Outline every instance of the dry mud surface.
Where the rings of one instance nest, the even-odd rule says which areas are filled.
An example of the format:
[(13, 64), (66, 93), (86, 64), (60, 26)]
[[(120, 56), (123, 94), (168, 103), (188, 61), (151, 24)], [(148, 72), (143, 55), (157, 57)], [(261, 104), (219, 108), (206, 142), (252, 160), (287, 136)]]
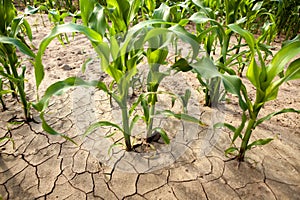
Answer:
[[(230, 145), (229, 132), (225, 130), (212, 130), (211, 125), (216, 122), (224, 120), (231, 123), (238, 123), (240, 114), (237, 103), (233, 101), (227, 103), (217, 110), (202, 107), (203, 102), (202, 98), (197, 91), (192, 90), (192, 100), (189, 107), (190, 114), (198, 117), (209, 125), (205, 127), (198, 127), (193, 124), (185, 123), (163, 117), (156, 119), (155, 123), (166, 129), (173, 140), (169, 146), (157, 143), (154, 151), (139, 153), (126, 153), (116, 146), (108, 155), (108, 149), (113, 142), (118, 139), (118, 135), (111, 139), (104, 138), (105, 134), (115, 131), (108, 128), (102, 128), (93, 133), (87, 138), (82, 137), (85, 128), (91, 123), (100, 118), (120, 123), (120, 113), (117, 107), (110, 107), (108, 97), (103, 93), (89, 89), (78, 88), (60, 96), (53, 98), (47, 113), (47, 121), (58, 131), (66, 134), (78, 143), (78, 147), (58, 136), (49, 135), (42, 130), (41, 125), (36, 123), (22, 124), (12, 124), (7, 122), (22, 116), (22, 109), (12, 100), (6, 99), (9, 109), (0, 113), (0, 136), (11, 136), (15, 142), (15, 149), (10, 142), (0, 143), (0, 195), (5, 199), (166, 199), (300, 199), (300, 130), (299, 115), (293, 114), (284, 114), (277, 116), (258, 127), (253, 134), (253, 139), (271, 137), (275, 139), (266, 146), (254, 148), (248, 152), (246, 162), (239, 163), (224, 156), (224, 150)], [(80, 67), (87, 58), (95, 55), (87, 39), (82, 35), (76, 34), (74, 40), (70, 38), (71, 42), (64, 47), (56, 40), (50, 45), (43, 58), (46, 76), (39, 92), (42, 94), (46, 87), (59, 80), (63, 80), (69, 76), (80, 76), (88, 79), (97, 77), (105, 81), (109, 81), (108, 77), (96, 69), (100, 65), (95, 61), (89, 64), (86, 75), (82, 74)], [(273, 111), (286, 107), (300, 108), (300, 96), (299, 91), (300, 81), (295, 81), (284, 85), (279, 93), (279, 99), (265, 105), (262, 116)], [(169, 90), (179, 93), (183, 93), (185, 87), (193, 88), (198, 84), (192, 74), (178, 74), (164, 81), (160, 90)], [(34, 45), (38, 47), (41, 40), (50, 30), (50, 25), (45, 16), (43, 18), (47, 27), (42, 26), (42, 16), (29, 17), (30, 24), (33, 25)], [(29, 99), (34, 101), (36, 92), (33, 83), (33, 67), (27, 63), (27, 90)], [(168, 97), (162, 96), (160, 108), (169, 108)], [(133, 133), (138, 137), (143, 127), (138, 126)], [(39, 121), (38, 114), (33, 112), (35, 119)], [(254, 89), (249, 86), (250, 91)]]

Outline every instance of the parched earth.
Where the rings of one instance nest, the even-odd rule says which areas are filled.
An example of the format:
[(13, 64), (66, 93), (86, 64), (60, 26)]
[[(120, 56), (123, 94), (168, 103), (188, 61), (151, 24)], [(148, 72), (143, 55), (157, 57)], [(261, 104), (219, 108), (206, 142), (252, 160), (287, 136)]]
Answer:
[[(41, 123), (19, 123), (22, 112), (21, 106), (8, 97), (6, 101), (9, 109), (0, 113), (0, 137), (7, 136), (14, 138), (15, 148), (10, 141), (0, 143), (0, 195), (5, 199), (194, 199), (300, 199), (300, 116), (292, 113), (279, 115), (259, 126), (254, 132), (253, 139), (272, 137), (274, 141), (264, 146), (254, 148), (246, 154), (246, 162), (239, 163), (224, 156), (224, 150), (230, 146), (230, 134), (228, 130), (211, 128), (213, 123), (223, 121), (235, 124), (239, 122), (240, 113), (235, 98), (216, 109), (202, 108), (202, 96), (194, 89), (198, 83), (193, 75), (180, 73), (166, 79), (160, 89), (183, 93), (186, 88), (192, 89), (192, 96), (188, 112), (204, 122), (208, 125), (200, 128), (194, 124), (177, 121), (171, 118), (157, 117), (155, 124), (165, 128), (171, 137), (171, 145), (163, 145), (160, 140), (143, 153), (126, 152), (117, 146), (111, 149), (111, 145), (118, 140), (118, 133), (113, 138), (104, 138), (107, 134), (116, 131), (110, 128), (100, 128), (87, 137), (82, 136), (85, 128), (94, 121), (102, 119), (120, 122), (120, 112), (116, 106), (111, 107), (107, 96), (100, 91), (84, 88), (78, 88), (52, 99), (46, 114), (48, 122), (58, 131), (67, 135), (75, 141), (76, 145), (58, 136), (49, 135), (42, 130)], [(96, 77), (104, 81), (110, 81), (101, 71), (97, 71), (98, 60), (91, 62), (85, 74), (81, 74), (81, 66), (88, 57), (95, 57), (93, 50), (85, 37), (77, 34), (71, 42), (63, 47), (57, 40), (50, 45), (43, 58), (46, 76), (39, 92), (41, 96), (46, 87), (55, 82), (71, 76), (79, 76), (88, 79)], [(261, 115), (263, 116), (273, 111), (291, 107), (300, 109), (300, 81), (294, 81), (282, 86), (278, 99), (265, 105)], [(34, 43), (37, 48), (42, 39), (50, 30), (51, 26), (44, 15), (27, 18), (33, 27)], [(33, 102), (36, 96), (32, 67), (27, 61), (27, 95)], [(170, 109), (170, 104), (166, 96), (162, 96), (158, 108)], [(134, 130), (137, 144), (144, 127), (138, 124)], [(40, 122), (38, 114), (32, 110), (35, 120)], [(247, 85), (252, 95), (254, 89)], [(42, 25), (42, 18), (46, 26)]]

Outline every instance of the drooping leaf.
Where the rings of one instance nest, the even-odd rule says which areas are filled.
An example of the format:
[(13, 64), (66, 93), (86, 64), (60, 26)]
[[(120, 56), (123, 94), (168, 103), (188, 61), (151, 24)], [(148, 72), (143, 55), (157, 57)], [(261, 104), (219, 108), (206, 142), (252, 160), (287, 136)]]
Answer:
[(180, 71), (185, 72), (189, 71), (193, 69), (190, 65), (186, 59), (182, 58), (181, 58), (175, 62), (171, 67), (173, 69), (177, 71)]
[(104, 35), (106, 30), (107, 24), (105, 17), (104, 9), (101, 5), (97, 3), (95, 6), (93, 11), (89, 18), (88, 23), (89, 24), (88, 27), (89, 27), (97, 32), (101, 34), (102, 38)]
[(98, 121), (100, 122), (96, 122), (90, 125), (86, 130), (83, 135), (84, 136), (86, 137), (88, 135), (98, 128), (108, 126), (108, 127), (112, 127), (116, 128), (122, 132), (124, 132), (122, 128), (118, 125), (114, 123), (107, 121)]
[(228, 27), (229, 28), (233, 31), (237, 33), (243, 37), (246, 41), (249, 46), (250, 49), (253, 55), (255, 54), (255, 48), (256, 42), (254, 37), (253, 34), (252, 34), (248, 31), (244, 29), (242, 29), (239, 25), (235, 24), (229, 24)]
[(198, 61), (198, 62), (190, 64), (196, 72), (198, 74), (199, 74), (202, 78), (209, 79), (216, 77), (220, 77), (221, 75), (221, 74), (218, 70), (216, 66), (210, 58), (204, 57)]
[(98, 33), (91, 29), (82, 25), (71, 23), (67, 24), (65, 24), (56, 26), (54, 29), (52, 29), (51, 33), (43, 39), (39, 47), (38, 54), (37, 52), (34, 68), (35, 66), (35, 71), (36, 85), (37, 89), (38, 89), (44, 77), (44, 68), (42, 62), (42, 56), (50, 42), (59, 35), (63, 33), (74, 32), (78, 32), (82, 33), (87, 36), (88, 39), (93, 43), (99, 45), (102, 41), (102, 36)]
[(0, 36), (0, 43), (9, 44), (13, 45), (19, 49), (20, 51), (26, 55), (32, 57), (30, 58), (35, 58), (35, 55), (28, 46), (21, 41), (21, 40), (14, 38), (4, 36)]
[(300, 58), (298, 58), (289, 65), (284, 76), (284, 81), (288, 81), (293, 80), (300, 79)]
[(228, 154), (232, 154), (237, 151), (238, 151), (240, 150), (236, 147), (231, 147), (225, 150), (225, 156), (228, 156)]
[(154, 128), (153, 130), (157, 132), (161, 135), (161, 137), (166, 144), (169, 144), (170, 142), (170, 140), (166, 132), (162, 128), (158, 127)]
[(49, 101), (52, 96), (60, 94), (64, 91), (72, 87), (79, 86), (87, 86), (98, 87), (98, 88), (103, 90), (103, 91), (107, 92), (108, 90), (103, 82), (99, 81), (93, 81), (87, 82), (77, 77), (71, 77), (61, 81), (59, 81), (49, 86), (45, 92), (44, 96), (35, 104), (33, 104), (33, 107), (37, 110), (41, 112), (45, 110), (47, 108), (48, 104)]
[(298, 110), (291, 108), (286, 108), (284, 109), (283, 109), (279, 111), (271, 113), (266, 116), (261, 118), (255, 123), (255, 127), (267, 120), (269, 120), (273, 117), (279, 114), (288, 113), (288, 112), (292, 112), (300, 114), (300, 110)]
[(236, 130), (236, 128), (232, 125), (228, 123), (220, 123), (222, 122), (214, 124), (214, 128), (220, 128), (225, 127), (232, 131), (233, 132), (237, 131)]
[(266, 139), (260, 139), (253, 142), (247, 146), (247, 150), (249, 150), (254, 146), (259, 146), (267, 144), (273, 140), (273, 138), (268, 138)]
[(286, 45), (276, 53), (270, 64), (267, 68), (267, 82), (270, 83), (271, 83), (276, 76), (282, 71), (288, 62), (289, 62), (298, 55), (300, 55), (300, 41), (295, 41)]
[(64, 134), (58, 132), (51, 127), (46, 121), (44, 117), (44, 112), (41, 112), (40, 115), (40, 117), (42, 121), (42, 126), (43, 130), (44, 130), (48, 133), (52, 135), (58, 135), (71, 142), (76, 145), (78, 144), (71, 138)]
[(201, 126), (206, 126), (208, 125), (204, 123), (200, 120), (190, 115), (182, 113), (175, 113), (169, 110), (165, 110), (161, 111), (158, 111), (157, 114), (160, 114), (171, 117), (175, 117), (177, 119), (189, 122), (195, 123)]

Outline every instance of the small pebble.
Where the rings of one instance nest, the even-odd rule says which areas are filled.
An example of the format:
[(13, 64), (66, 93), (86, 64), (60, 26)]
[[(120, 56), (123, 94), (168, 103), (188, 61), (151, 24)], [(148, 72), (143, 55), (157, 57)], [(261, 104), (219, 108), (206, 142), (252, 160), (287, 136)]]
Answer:
[(62, 69), (66, 71), (72, 70), (73, 68), (66, 64), (64, 65), (63, 65)]

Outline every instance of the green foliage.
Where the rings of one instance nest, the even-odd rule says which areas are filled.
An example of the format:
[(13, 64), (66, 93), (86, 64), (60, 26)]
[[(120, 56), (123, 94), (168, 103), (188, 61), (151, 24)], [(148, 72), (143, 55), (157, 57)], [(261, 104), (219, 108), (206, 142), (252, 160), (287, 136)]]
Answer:
[[(57, 37), (63, 42), (64, 38), (68, 40), (67, 33), (83, 33), (91, 43), (95, 51), (101, 59), (101, 69), (112, 78), (112, 82), (107, 86), (102, 81), (86, 81), (79, 78), (73, 77), (51, 84), (41, 98), (37, 95), (37, 102), (32, 106), (40, 112), (43, 129), (50, 134), (59, 135), (75, 143), (71, 138), (54, 130), (46, 121), (45, 112), (52, 97), (60, 94), (67, 89), (78, 86), (93, 87), (106, 92), (118, 105), (122, 113), (122, 125), (107, 121), (101, 121), (93, 123), (83, 135), (91, 134), (95, 129), (107, 126), (113, 127), (124, 135), (126, 150), (132, 150), (131, 133), (135, 124), (140, 120), (145, 121), (147, 138), (158, 133), (166, 144), (171, 143), (167, 133), (160, 127), (153, 127), (153, 120), (156, 114), (196, 123), (201, 126), (206, 126), (202, 122), (187, 114), (187, 107), (191, 93), (188, 89), (183, 96), (159, 91), (159, 87), (164, 78), (170, 75), (171, 69), (184, 72), (191, 71), (195, 74), (205, 93), (205, 105), (213, 107), (218, 105), (219, 101), (228, 93), (232, 93), (238, 97), (240, 107), (243, 112), (241, 118), (241, 123), (236, 127), (228, 123), (216, 124), (216, 127), (224, 126), (233, 132), (232, 141), (232, 146), (225, 150), (226, 155), (237, 152), (238, 161), (244, 161), (245, 152), (258, 145), (264, 145), (270, 142), (273, 138), (259, 139), (251, 142), (252, 131), (260, 124), (278, 114), (290, 112), (300, 113), (300, 111), (292, 108), (285, 108), (258, 119), (260, 111), (266, 102), (276, 99), (281, 85), (286, 82), (300, 78), (300, 61), (298, 57), (300, 52), (299, 31), (299, 3), (295, 0), (258, 1), (248, 0), (189, 0), (183, 1), (127, 0), (101, 0), (82, 1), (39, 0), (25, 0), (21, 3), (29, 6), (25, 13), (33, 14), (39, 11), (46, 12), (51, 20), (55, 25), (50, 34), (42, 40), (36, 57), (25, 42), (25, 34), (31, 40), (32, 36), (29, 24), (23, 17), (17, 17), (12, 1), (2, 1), (0, 5), (0, 42), (0, 102), (4, 111), (6, 107), (4, 97), (11, 92), (13, 96), (20, 98), (24, 108), (25, 120), (30, 121), (30, 115), (29, 111), (31, 103), (27, 102), (24, 90), (24, 78), (26, 67), (20, 69), (21, 65), (16, 53), (17, 49), (24, 54), (35, 59), (35, 72), (36, 86), (38, 90), (44, 78), (43, 55), (46, 49), (53, 39)], [(144, 59), (150, 68), (146, 78), (147, 91), (138, 96), (134, 102), (129, 101), (129, 90), (135, 83), (139, 70), (139, 65)], [(184, 107), (181, 113), (175, 113), (170, 110), (156, 111), (156, 104), (161, 93), (172, 97), (172, 105), (178, 98)], [(295, 38), (291, 41), (287, 41), (280, 51), (273, 57), (270, 63), (266, 61), (268, 56), (272, 56), (271, 45), (278, 33), (283, 33), (288, 38)], [(249, 98), (247, 89), (240, 78), (246, 68), (246, 77), (256, 90), (256, 97), (254, 101)], [(190, 45), (192, 50), (190, 55), (183, 57), (176, 47), (178, 40)], [(171, 52), (169, 45), (175, 47), (175, 59), (171, 67), (164, 70), (168, 64), (167, 59)], [(64, 20), (68, 16), (82, 19), (82, 25), (73, 23), (64, 24)], [(185, 27), (191, 24), (196, 26), (196, 32), (188, 31)], [(139, 105), (142, 110), (143, 116), (137, 115), (134, 111)], [(235, 141), (241, 139), (241, 147), (235, 147)], [(204, 50), (205, 56), (198, 58), (200, 49)], [(81, 68), (85, 72), (86, 62)], [(236, 40), (236, 44), (231, 44), (231, 40)], [(112, 137), (115, 133), (111, 133), (106, 137)]]
[[(25, 73), (26, 68), (27, 67), (23, 66), (20, 74), (17, 69), (21, 66), (20, 62), (17, 57), (16, 48), (17, 48), (23, 53), (32, 58), (36, 56), (30, 49), (26, 43), (23, 35), (27, 35), (30, 40), (32, 39), (31, 29), (27, 21), (22, 17), (17, 17), (15, 9), (11, 1), (1, 1), (0, 6), (0, 15), (1, 19), (0, 26), (0, 70), (1, 84), (0, 91), (7, 93), (7, 91), (11, 91), (13, 94), (13, 96), (17, 98), (17, 92), (22, 103), (24, 112), (24, 116), (26, 121), (30, 121), (30, 104), (26, 98), (24, 83)], [(3, 90), (3, 80), (5, 79), (9, 81), (9, 89)], [(2, 96), (4, 94), (1, 94), (0, 99), (3, 109), (6, 108)]]
[[(278, 94), (279, 89), (282, 84), (288, 81), (298, 79), (300, 78), (300, 59), (298, 58), (300, 50), (300, 41), (295, 40), (282, 47), (281, 51), (278, 51), (270, 63), (267, 66), (261, 54), (261, 50), (258, 42), (250, 32), (242, 29), (237, 25), (233, 25), (228, 26), (231, 30), (241, 35), (246, 40), (251, 52), (250, 63), (247, 70), (247, 77), (255, 88), (256, 90), (256, 98), (253, 102), (249, 99), (246, 87), (242, 85), (241, 89), (243, 96), (239, 96), (240, 102), (247, 106), (241, 106), (243, 112), (242, 121), (239, 127), (232, 129), (235, 132), (231, 143), (234, 143), (237, 138), (241, 138), (242, 142), (240, 148), (234, 150), (238, 150), (238, 154), (237, 157), (239, 161), (243, 161), (245, 156), (245, 152), (256, 145), (263, 145), (268, 143), (272, 140), (270, 138), (264, 139), (260, 139), (249, 144), (252, 133), (256, 126), (276, 115), (281, 113), (292, 112), (300, 113), (300, 110), (290, 109), (285, 109), (270, 114), (260, 119), (258, 117), (260, 111), (266, 102), (276, 99)], [(259, 65), (256, 60), (257, 55), (259, 62)], [(231, 147), (227, 152), (233, 150)], [(280, 78), (275, 78), (280, 75)], [(248, 115), (245, 113), (248, 112)]]

